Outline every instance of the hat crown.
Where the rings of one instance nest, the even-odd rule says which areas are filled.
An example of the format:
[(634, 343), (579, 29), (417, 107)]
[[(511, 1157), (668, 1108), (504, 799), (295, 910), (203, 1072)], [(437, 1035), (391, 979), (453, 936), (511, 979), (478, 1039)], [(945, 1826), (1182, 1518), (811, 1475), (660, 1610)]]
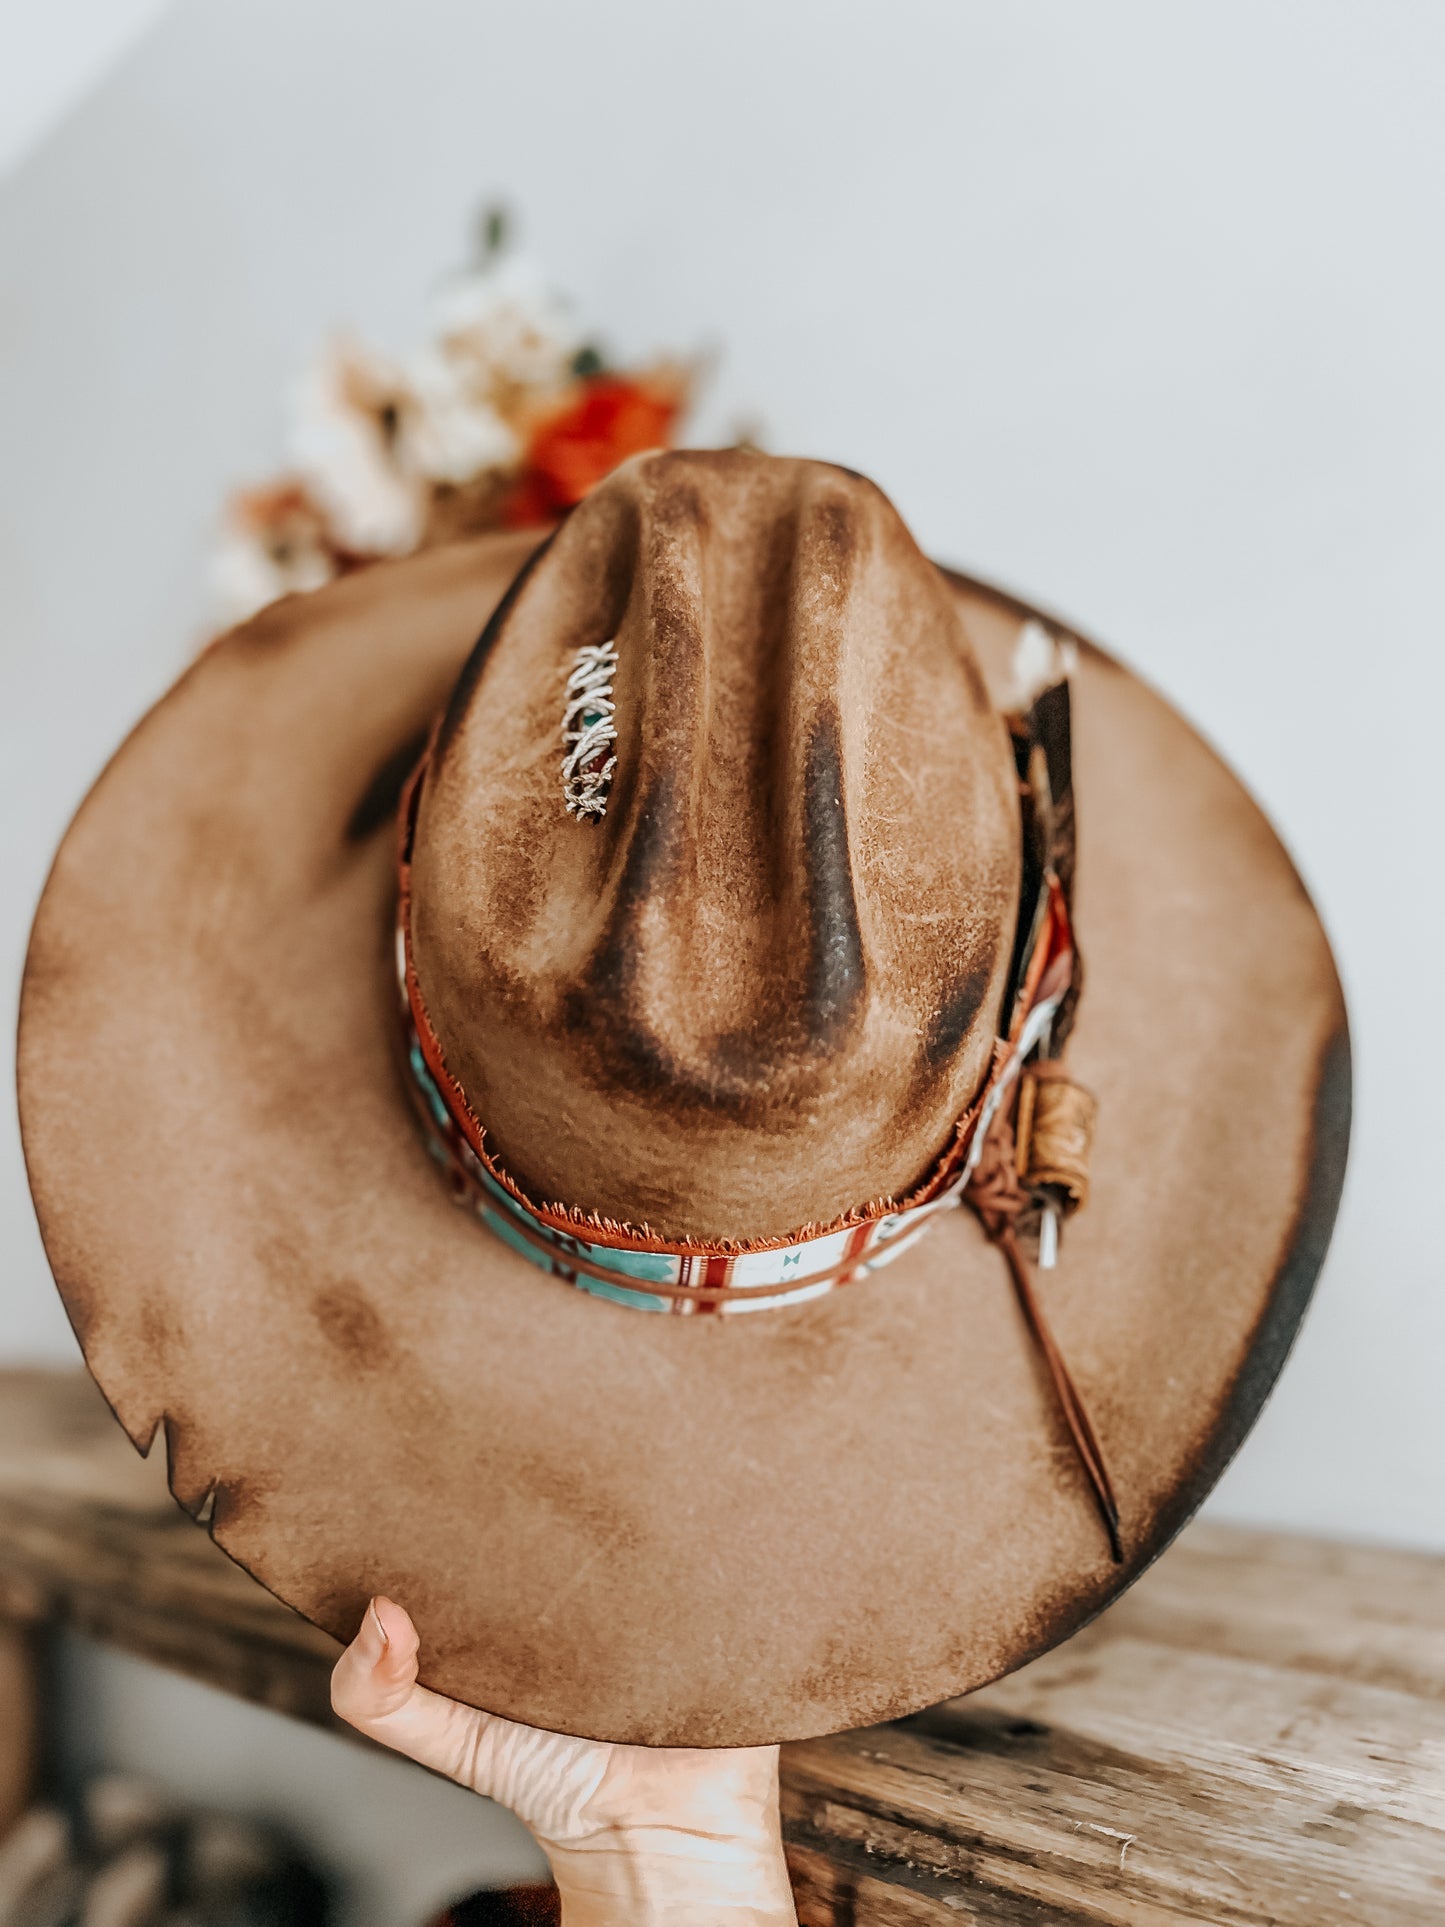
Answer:
[[(988, 1071), (1014, 938), (1020, 860), (1017, 783), (1005, 725), (991, 705), (953, 599), (884, 496), (857, 475), (821, 464), (731, 451), (641, 456), (593, 492), (517, 580), (466, 664), (442, 724), (420, 794), (412, 861), (412, 942), (418, 983), (449, 1069), (487, 1130), (489, 1149), (530, 1195), (681, 1238), (768, 1238), (912, 1187), (936, 1156)], [(562, 772), (564, 693), (580, 649), (614, 641), (615, 771), (600, 820), (567, 813)]]

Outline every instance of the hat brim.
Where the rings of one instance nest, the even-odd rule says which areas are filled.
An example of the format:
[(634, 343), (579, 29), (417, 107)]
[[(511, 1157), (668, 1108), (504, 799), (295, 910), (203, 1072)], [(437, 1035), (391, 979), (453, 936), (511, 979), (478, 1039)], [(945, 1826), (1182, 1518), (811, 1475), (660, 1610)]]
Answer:
[[(1042, 1286), (1058, 1338), (1095, 1417), (1121, 1502), (1126, 1563), (1115, 1567), (998, 1254), (961, 1210), (879, 1276), (800, 1308), (726, 1320), (660, 1318), (609, 1305), (542, 1274), (454, 1207), (415, 1130), (396, 1064), (390, 955), (396, 795), (422, 736), (529, 542), (498, 536), (380, 568), (274, 607), (210, 649), (132, 734), (84, 804), (58, 856), (36, 920), (25, 977), (18, 1065), (26, 1156), (47, 1252), (92, 1373), (141, 1449), (163, 1430), (174, 1493), (234, 1559), (313, 1622), (348, 1638), (373, 1591), (405, 1602), (421, 1630), (424, 1679), (445, 1693), (543, 1728), (648, 1744), (741, 1744), (802, 1737), (895, 1716), (989, 1681), (1068, 1635), (1140, 1572), (1195, 1509), (1248, 1429), (1278, 1372), (1321, 1265), (1343, 1180), (1351, 1088), (1345, 1015), (1327, 939), (1285, 852), (1244, 788), (1164, 700), (1102, 652), (1081, 644), (1073, 691), (1079, 846), (1076, 914), (1087, 979), (1069, 1063), (1100, 1101), (1090, 1197)], [(1000, 686), (1025, 605), (955, 576), (963, 614), (990, 679)]]

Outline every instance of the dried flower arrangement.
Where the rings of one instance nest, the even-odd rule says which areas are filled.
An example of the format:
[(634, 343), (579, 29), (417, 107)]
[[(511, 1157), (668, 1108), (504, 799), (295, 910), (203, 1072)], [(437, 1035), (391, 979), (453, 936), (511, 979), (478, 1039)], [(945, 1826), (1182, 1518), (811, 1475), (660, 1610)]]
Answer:
[(214, 574), (222, 619), (238, 622), (286, 593), (310, 590), (369, 563), (493, 529), (541, 526), (555, 519), (628, 455), (672, 442), (690, 399), (696, 367), (672, 360), (625, 372), (610, 366), (532, 261), (509, 250), (503, 217), (494, 209), (485, 216), (478, 262), (443, 286), (435, 304), (432, 339), (409, 358), (391, 359), (353, 340), (334, 341), (296, 388), (289, 443), (290, 471), (269, 483), (236, 493), (229, 505)]

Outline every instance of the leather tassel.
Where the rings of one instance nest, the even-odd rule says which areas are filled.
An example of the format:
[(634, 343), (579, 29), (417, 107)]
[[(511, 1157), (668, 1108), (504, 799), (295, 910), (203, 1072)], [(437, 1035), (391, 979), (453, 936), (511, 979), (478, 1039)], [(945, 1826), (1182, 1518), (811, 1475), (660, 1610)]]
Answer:
[(999, 1248), (1006, 1260), (1023, 1315), (1047, 1368), (1058, 1405), (1091, 1488), (1116, 1564), (1123, 1561), (1119, 1509), (1104, 1455), (1083, 1398), (1073, 1380), (1048, 1321), (1033, 1275), (1017, 1241), (1017, 1220), (1032, 1201), (1020, 1182), (1013, 1122), (1002, 1106), (991, 1126), (963, 1199), (978, 1217), (988, 1238)]
[(1028, 1265), (1019, 1247), (1011, 1224), (992, 1237), (1006, 1259), (1022, 1311), (1047, 1366), (1058, 1403), (1091, 1486), (1099, 1513), (1107, 1531), (1113, 1562), (1123, 1563), (1119, 1509), (1104, 1456), (1082, 1396), (1074, 1383), (1047, 1320)]

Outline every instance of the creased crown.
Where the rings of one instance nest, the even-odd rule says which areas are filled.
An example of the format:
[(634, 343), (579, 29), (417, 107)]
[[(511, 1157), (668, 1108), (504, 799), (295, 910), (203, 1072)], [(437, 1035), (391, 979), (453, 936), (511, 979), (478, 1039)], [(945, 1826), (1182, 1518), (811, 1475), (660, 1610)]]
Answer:
[[(951, 596), (886, 499), (865, 479), (823, 464), (731, 451), (640, 456), (593, 492), (517, 580), (466, 665), (445, 715), (421, 793), (412, 866), (412, 935), (418, 983), (447, 1061), (499, 1160), (531, 1196), (681, 1238), (768, 1238), (915, 1186), (987, 1074), (1014, 934), (1019, 868), (1018, 796), (1005, 725), (992, 708)], [(614, 772), (604, 817), (583, 822), (566, 811), (561, 770), (564, 689), (580, 647), (616, 640)]]

